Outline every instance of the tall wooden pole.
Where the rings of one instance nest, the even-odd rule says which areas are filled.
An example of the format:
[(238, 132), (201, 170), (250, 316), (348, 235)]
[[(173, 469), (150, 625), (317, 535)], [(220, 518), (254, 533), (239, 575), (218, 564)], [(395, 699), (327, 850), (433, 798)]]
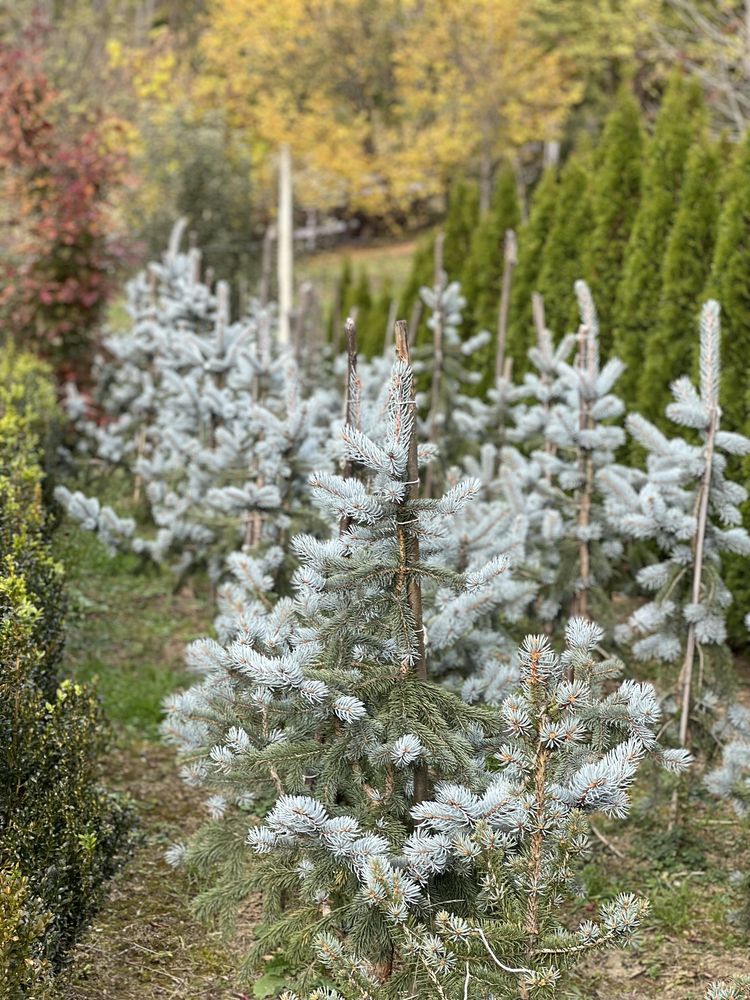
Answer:
[(291, 153), (288, 144), (282, 144), (279, 154), (279, 195), (277, 231), (278, 235), (278, 280), (279, 302), (279, 343), (287, 346), (291, 341), (291, 318), (293, 307), (293, 198)]
[[(408, 455), (404, 478), (407, 487), (404, 498), (396, 515), (396, 527), (401, 566), (396, 585), (397, 591), (406, 586), (406, 599), (414, 625), (416, 646), (412, 663), (404, 663), (404, 670), (412, 669), (421, 681), (427, 681), (427, 664), (423, 622), (421, 585), (418, 577), (412, 572), (412, 568), (419, 563), (419, 542), (417, 533), (410, 526), (415, 516), (413, 510), (408, 508), (409, 503), (419, 498), (419, 479), (416, 404), (416, 396), (409, 401), (412, 419), (409, 430)], [(395, 324), (396, 357), (410, 366), (409, 334), (406, 322), (401, 320)], [(414, 779), (414, 800), (417, 804), (429, 796), (429, 778), (427, 766), (423, 764), (415, 768)]]
[[(431, 444), (437, 445), (441, 427), (441, 408), (442, 382), (444, 363), (444, 296), (446, 285), (446, 275), (444, 269), (444, 248), (445, 234), (441, 231), (436, 238), (434, 264), (434, 283), (436, 295), (436, 307), (434, 313), (433, 346), (433, 367), (430, 396), (429, 423), (429, 434), (428, 439)], [(434, 462), (428, 465), (425, 476), (424, 495), (429, 498), (433, 494)]]
[(513, 230), (507, 230), (505, 234), (504, 251), (504, 263), (501, 293), (498, 315), (495, 378), (497, 384), (503, 376), (505, 368), (505, 358), (507, 343), (507, 335), (511, 288), (513, 271), (517, 263), (517, 240)]

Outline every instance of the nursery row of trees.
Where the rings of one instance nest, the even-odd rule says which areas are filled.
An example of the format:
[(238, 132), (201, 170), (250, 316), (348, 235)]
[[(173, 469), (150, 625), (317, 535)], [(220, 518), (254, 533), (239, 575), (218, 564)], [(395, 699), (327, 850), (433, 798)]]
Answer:
[[(747, 560), (750, 543), (737, 510), (747, 493), (733, 478), (732, 463), (750, 450), (750, 440), (720, 426), (720, 307), (710, 300), (702, 311), (698, 388), (686, 377), (673, 383), (672, 438), (634, 412), (626, 428), (639, 447), (623, 462), (624, 406), (616, 394), (623, 364), (600, 358), (598, 321), (589, 288), (578, 282), (579, 331), (558, 340), (542, 324), (523, 381), (499, 375), (484, 394), (471, 361), (487, 352), (490, 335), (462, 338), (464, 299), (438, 262), (437, 282), (420, 293), (433, 342), (414, 345), (404, 321), (395, 323), (395, 358), (358, 359), (355, 322), (346, 323), (346, 356), (279, 345), (273, 306), (253, 302), (248, 315), (231, 322), (227, 287), (203, 284), (198, 252), (180, 253), (178, 227), (168, 253), (129, 286), (130, 335), (110, 338), (94, 375), (95, 399), (107, 420), (92, 420), (91, 402), (70, 387), (66, 404), (80, 431), (79, 448), (119, 473), (142, 507), (138, 524), (80, 492), (56, 491), (68, 511), (112, 547), (126, 547), (170, 566), (178, 576), (207, 564), (217, 587), (216, 636), (191, 645), (188, 660), (203, 678), (168, 703), (165, 733), (181, 747), (185, 780), (206, 790), (210, 823), (168, 855), (209, 880), (196, 905), (203, 916), (227, 916), (252, 890), (261, 888), (266, 911), (248, 961), (248, 972), (281, 947), (300, 994), (351, 999), (437, 996), (554, 997), (582, 956), (630, 937), (647, 913), (647, 901), (625, 892), (582, 920), (573, 901), (591, 814), (625, 817), (638, 767), (649, 756), (674, 773), (686, 770), (707, 729), (732, 740), (723, 765), (706, 779), (714, 792), (742, 800), (747, 753), (742, 712), (728, 713), (723, 689), (731, 667), (724, 620), (732, 597), (722, 570), (727, 553)], [(637, 663), (666, 664), (664, 694), (638, 678)], [(712, 985), (707, 997), (740, 997), (743, 986)], [(670, 779), (673, 821), (680, 822), (680, 783)]]
[[(701, 304), (711, 296), (722, 302), (724, 338), (732, 349), (725, 351), (723, 408), (727, 424), (738, 431), (746, 426), (748, 385), (746, 368), (748, 309), (745, 280), (750, 219), (747, 208), (750, 146), (745, 139), (736, 147), (712, 135), (701, 87), (680, 73), (672, 78), (653, 128), (649, 130), (630, 87), (623, 87), (594, 147), (582, 141), (561, 167), (548, 167), (537, 184), (524, 222), (513, 169), (507, 164), (500, 169), (489, 211), (480, 213), (477, 184), (459, 180), (452, 190), (445, 226), (444, 266), (451, 280), (459, 280), (470, 305), (464, 316), (464, 334), (497, 329), (504, 261), (503, 250), (507, 230), (518, 233), (508, 322), (508, 353), (518, 374), (528, 370), (527, 351), (534, 341), (533, 291), (543, 295), (547, 323), (554, 331), (574, 330), (578, 320), (569, 295), (573, 282), (581, 276), (589, 282), (600, 312), (603, 356), (618, 355), (627, 365), (619, 390), (625, 401), (661, 426), (670, 382), (681, 371), (694, 371), (697, 360), (695, 330)], [(357, 278), (345, 270), (340, 283), (343, 311), (356, 308), (366, 353), (381, 352), (393, 295), (389, 288), (373, 300), (365, 273)], [(414, 317), (420, 287), (434, 282), (434, 239), (432, 235), (415, 255), (411, 278), (399, 300), (398, 314)]]

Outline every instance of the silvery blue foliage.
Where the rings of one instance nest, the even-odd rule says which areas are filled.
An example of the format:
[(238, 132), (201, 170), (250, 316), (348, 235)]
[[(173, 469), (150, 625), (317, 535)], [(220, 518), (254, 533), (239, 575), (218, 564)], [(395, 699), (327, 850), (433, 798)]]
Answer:
[(304, 397), (297, 368), (291, 352), (276, 345), (274, 311), (251, 302), (248, 314), (237, 322), (230, 322), (228, 288), (220, 282), (215, 293), (197, 279), (195, 254), (179, 254), (175, 240), (163, 261), (132, 281), (128, 288), (132, 327), (127, 335), (111, 336), (105, 342), (106, 358), (98, 368), (97, 396), (107, 418), (98, 425), (86, 417), (80, 396), (68, 389), (68, 411), (99, 461), (126, 469), (147, 504), (152, 529), (139, 535), (106, 506), (99, 513), (78, 494), (74, 503), (63, 488), (57, 497), (78, 520), (100, 533), (108, 545), (130, 548), (182, 573), (198, 562), (206, 562), (214, 579), (221, 573), (225, 555), (244, 543), (251, 549), (273, 543), (291, 528), (308, 523), (300, 492), (311, 470), (326, 462), (331, 399), (321, 390)]
[[(458, 559), (451, 525), (471, 503), (480, 485), (472, 480), (458, 481), (439, 499), (406, 507), (408, 444), (414, 428), (413, 416), (405, 405), (413, 398), (412, 370), (398, 361), (391, 373), (390, 392), (379, 418), (362, 407), (363, 430), (346, 425), (341, 433), (344, 455), (357, 463), (360, 479), (347, 479), (322, 470), (309, 478), (313, 498), (326, 514), (336, 534), (326, 540), (304, 533), (290, 542), (297, 566), (292, 578), (293, 596), (275, 601), (271, 586), (282, 552), (274, 546), (260, 555), (238, 551), (227, 559), (228, 577), (219, 589), (218, 641), (207, 639), (190, 645), (188, 663), (203, 674), (203, 681), (168, 700), (165, 732), (191, 757), (190, 779), (206, 786), (213, 795), (231, 786), (232, 795), (253, 792), (263, 782), (294, 791), (305, 787), (302, 768), (328, 767), (313, 743), (284, 776), (276, 763), (285, 743), (314, 727), (327, 726), (340, 730), (340, 756), (330, 766), (337, 782), (344, 762), (363, 768), (395, 765), (400, 794), (409, 795), (414, 767), (446, 753), (456, 756), (458, 770), (468, 774), (473, 769), (479, 730), (459, 731), (436, 745), (435, 735), (420, 716), (411, 729), (404, 714), (386, 728), (368, 713), (366, 693), (373, 670), (392, 681), (416, 656), (410, 616), (391, 593), (402, 557), (397, 524), (419, 541), (424, 633), (431, 673), (467, 669), (473, 651), (492, 646), (492, 632), (487, 621), (481, 631), (475, 626), (502, 602), (502, 582), (509, 573), (509, 554), (499, 550), (486, 559), (472, 558), (460, 573), (451, 565)], [(322, 665), (334, 625), (345, 634), (353, 630), (345, 655), (352, 660), (329, 668)], [(237, 751), (225, 741), (227, 732), (241, 728), (249, 737), (236, 769), (231, 766)], [(348, 530), (340, 530), (341, 518), (348, 518)]]
[[(490, 766), (469, 785), (455, 781), (438, 781), (430, 798), (410, 805), (410, 824), (378, 828), (360, 814), (311, 794), (282, 795), (260, 826), (251, 827), (246, 838), (263, 874), (275, 867), (299, 871), (299, 911), (324, 926), (314, 953), (321, 973), (341, 988), (352, 984), (352, 971), (363, 990), (345, 995), (397, 997), (408, 983), (440, 984), (440, 995), (455, 996), (476, 978), (476, 996), (488, 997), (493, 990), (524, 989), (529, 997), (541, 996), (582, 953), (623, 940), (637, 928), (648, 904), (625, 893), (603, 906), (597, 920), (587, 920), (572, 931), (558, 923), (561, 896), (575, 891), (575, 867), (587, 854), (586, 814), (627, 815), (629, 794), (640, 764), (651, 755), (670, 770), (681, 771), (691, 762), (687, 752), (661, 749), (654, 735), (662, 716), (653, 687), (627, 680), (612, 690), (611, 683), (622, 667), (617, 661), (599, 659), (594, 650), (603, 637), (600, 629), (584, 618), (568, 623), (565, 652), (558, 657), (545, 637), (528, 636), (518, 652), (520, 686), (499, 707), (498, 734), (485, 743)], [(351, 912), (380, 914), (379, 935), (368, 947), (350, 945), (340, 919)], [(406, 733), (392, 753), (406, 747), (415, 758), (424, 751), (418, 738)], [(387, 944), (398, 956), (384, 977), (380, 950)], [(370, 941), (359, 927), (356, 940)]]
[(556, 408), (564, 401), (566, 394), (566, 385), (563, 375), (563, 365), (567, 364), (577, 341), (573, 334), (566, 334), (555, 346), (551, 331), (545, 328), (539, 331), (537, 344), (527, 352), (534, 369), (524, 374), (523, 381), (516, 389), (514, 405), (511, 411), (512, 426), (507, 429), (507, 441), (533, 447), (546, 446), (551, 450), (551, 441), (548, 446), (547, 429)]
[(624, 405), (612, 391), (623, 370), (622, 362), (614, 357), (601, 366), (599, 356), (597, 315), (588, 287), (581, 281), (575, 283), (581, 317), (575, 365), (561, 359), (557, 367), (562, 398), (551, 407), (543, 429), (545, 445), (534, 452), (533, 458), (544, 474), (538, 488), (548, 497), (546, 522), (543, 527), (548, 537), (556, 535), (560, 553), (559, 568), (544, 596), (550, 612), (557, 602), (556, 614), (565, 613), (567, 604), (585, 614), (591, 613), (591, 602), (605, 597), (604, 590), (622, 553), (622, 547), (606, 521), (603, 500), (597, 486), (597, 472), (614, 464), (616, 451), (624, 443), (624, 432), (616, 423), (624, 413)]
[(711, 793), (730, 802), (737, 813), (743, 817), (747, 816), (750, 805), (750, 710), (740, 705), (734, 705), (729, 708), (726, 720), (717, 730), (717, 734), (724, 744), (721, 765), (708, 772), (704, 777), (704, 783)]
[[(701, 324), (700, 385), (697, 389), (686, 376), (672, 383), (673, 402), (667, 408), (667, 416), (679, 426), (690, 430), (690, 437), (668, 437), (637, 413), (627, 417), (628, 430), (647, 453), (645, 472), (610, 468), (600, 472), (598, 480), (607, 497), (607, 514), (611, 528), (633, 539), (651, 542), (658, 550), (660, 559), (642, 568), (636, 581), (648, 593), (655, 594), (651, 601), (638, 608), (617, 632), (618, 638), (632, 648), (633, 655), (640, 660), (677, 661), (683, 655), (690, 627), (699, 648), (720, 650), (726, 638), (725, 616), (732, 597), (721, 575), (721, 557), (726, 553), (750, 554), (750, 539), (741, 524), (740, 506), (748, 496), (745, 488), (728, 477), (728, 457), (750, 453), (750, 439), (720, 430), (719, 385), (719, 306), (713, 301), (704, 306)], [(699, 538), (701, 566), (696, 563)], [(700, 501), (704, 492), (706, 503), (703, 509)]]
[(716, 981), (710, 985), (705, 995), (704, 1000), (746, 1000), (750, 995), (750, 979), (745, 977), (728, 980)]
[(439, 442), (440, 461), (444, 469), (464, 456), (473, 443), (481, 441), (487, 430), (491, 411), (480, 396), (467, 394), (467, 389), (473, 389), (482, 382), (482, 370), (476, 364), (477, 355), (489, 344), (490, 334), (484, 330), (465, 341), (461, 337), (462, 314), (466, 304), (458, 282), (447, 283), (444, 272), (433, 288), (423, 287), (420, 291), (421, 299), (430, 311), (426, 326), (433, 334), (433, 342), (415, 348), (414, 372), (424, 385), (424, 396), (420, 395), (420, 407), (427, 415), (422, 436), (435, 445)]

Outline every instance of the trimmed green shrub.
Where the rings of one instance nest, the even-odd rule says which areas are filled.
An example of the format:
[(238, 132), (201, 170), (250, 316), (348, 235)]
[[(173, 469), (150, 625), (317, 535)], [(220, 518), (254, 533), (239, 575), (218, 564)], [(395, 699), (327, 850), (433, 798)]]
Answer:
[(28, 879), (15, 867), (0, 870), (0, 997), (7, 998), (22, 997), (33, 987), (39, 997), (38, 990), (44, 988), (49, 982), (49, 966), (42, 954), (42, 945), (45, 931), (51, 918), (39, 898), (30, 892)]
[[(125, 841), (130, 811), (100, 787), (100, 763), (107, 735), (93, 690), (60, 678), (59, 667), (63, 641), (64, 599), (61, 568), (50, 556), (46, 513), (43, 504), (39, 441), (36, 431), (52, 411), (53, 397), (43, 369), (21, 356), (4, 362), (0, 390), (0, 661), (3, 667), (0, 677), (0, 860), (3, 900), (0, 954), (22, 952), (26, 973), (7, 977), (6, 997), (38, 996), (48, 968), (58, 967), (100, 899), (104, 883), (114, 869), (114, 857)], [(26, 980), (33, 979), (33, 993)]]

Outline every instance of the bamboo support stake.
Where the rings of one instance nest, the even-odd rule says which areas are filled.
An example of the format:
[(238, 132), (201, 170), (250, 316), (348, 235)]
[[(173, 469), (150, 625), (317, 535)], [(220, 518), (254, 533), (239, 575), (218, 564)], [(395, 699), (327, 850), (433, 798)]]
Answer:
[(190, 280), (192, 284), (200, 284), (201, 276), (202, 254), (199, 248), (195, 246), (192, 246), (189, 251), (190, 271)]
[[(549, 752), (544, 746), (539, 735), (542, 726), (547, 720), (546, 714), (540, 718), (540, 727), (537, 737), (537, 747), (534, 765), (534, 784), (535, 828), (530, 839), (528, 856), (530, 869), (530, 887), (524, 924), (528, 940), (528, 954), (532, 955), (537, 944), (540, 930), (539, 921), (539, 886), (541, 881), (544, 833), (544, 820), (546, 801), (546, 776)], [(539, 705), (541, 681), (539, 668), (540, 654), (538, 650), (531, 654), (530, 675), (530, 683), (536, 704)]]
[(259, 297), (261, 308), (266, 309), (270, 298), (273, 255), (274, 231), (272, 226), (268, 226), (265, 231), (262, 244), (261, 267), (261, 274), (259, 290)]
[(398, 305), (395, 299), (390, 300), (389, 309), (384, 339), (384, 356), (388, 357), (393, 347), (393, 332), (395, 325)]
[[(718, 401), (713, 400), (709, 410), (709, 424), (707, 433), (703, 474), (699, 493), (693, 569), (692, 594), (692, 602), (696, 604), (700, 603), (701, 595), (705, 545), (716, 433), (718, 429), (719, 419)], [(679, 732), (680, 746), (685, 747), (687, 743), (696, 645), (694, 623), (690, 622), (688, 629), (685, 657), (680, 675), (682, 684), (680, 728)]]
[(168, 245), (167, 254), (167, 260), (172, 264), (179, 253), (180, 246), (187, 226), (187, 218), (181, 217), (176, 222), (171, 232)]
[[(437, 235), (435, 246), (435, 274), (434, 281), (437, 294), (434, 315), (433, 346), (433, 367), (431, 383), (429, 418), (429, 435), (428, 439), (431, 444), (437, 444), (441, 427), (441, 399), (444, 362), (444, 296), (446, 285), (446, 277), (443, 260), (445, 236), (442, 232)], [(424, 495), (429, 498), (433, 495), (434, 464), (432, 461), (427, 467), (425, 478)]]
[[(579, 531), (579, 540), (578, 544), (581, 584), (573, 603), (573, 612), (575, 616), (588, 617), (588, 594), (590, 571), (590, 551), (588, 537), (580, 537), (586, 535), (590, 522), (593, 488), (593, 459), (589, 449), (584, 449), (579, 444), (579, 469), (583, 484), (578, 496), (578, 512), (577, 523)], [(584, 324), (579, 329), (579, 343), (578, 368), (582, 374), (589, 373), (595, 363), (594, 353), (590, 329)], [(583, 431), (591, 428), (590, 404), (579, 388), (579, 429)]]
[(423, 303), (419, 294), (413, 305), (408, 326), (409, 346), (413, 347), (415, 346), (418, 329), (421, 320), (423, 309)]
[[(344, 325), (347, 353), (347, 381), (345, 393), (345, 425), (360, 429), (361, 420), (360, 405), (360, 381), (357, 371), (358, 355), (355, 320), (349, 317)], [(355, 462), (350, 458), (346, 458), (342, 473), (343, 478), (348, 479), (352, 478), (356, 475), (357, 467)], [(340, 519), (339, 532), (341, 536), (348, 531), (352, 523), (352, 518), (346, 514)]]
[(291, 339), (291, 319), (293, 308), (293, 192), (291, 151), (288, 144), (282, 144), (279, 155), (279, 196), (277, 233), (278, 237), (278, 252), (277, 256), (279, 307), (279, 342), (284, 345), (289, 344)]
[[(397, 583), (397, 591), (406, 583), (406, 599), (414, 624), (416, 648), (414, 657), (410, 667), (421, 681), (427, 681), (427, 668), (420, 580), (409, 570), (419, 562), (419, 542), (416, 532), (408, 527), (414, 516), (412, 511), (407, 509), (407, 505), (419, 497), (419, 479), (416, 404), (416, 396), (412, 397), (407, 410), (412, 418), (409, 430), (408, 455), (404, 477), (407, 488), (404, 499), (396, 516), (396, 529), (401, 562), (401, 569)], [(400, 319), (395, 326), (396, 355), (398, 359), (410, 366), (409, 336), (406, 322)], [(414, 778), (414, 803), (421, 802), (429, 796), (429, 777), (426, 765), (415, 767)]]
[(518, 260), (516, 235), (513, 230), (507, 230), (505, 234), (504, 251), (504, 263), (501, 293), (498, 314), (497, 339), (495, 374), (496, 383), (502, 379), (504, 370), (507, 345), (507, 337), (508, 321), (513, 272)]

